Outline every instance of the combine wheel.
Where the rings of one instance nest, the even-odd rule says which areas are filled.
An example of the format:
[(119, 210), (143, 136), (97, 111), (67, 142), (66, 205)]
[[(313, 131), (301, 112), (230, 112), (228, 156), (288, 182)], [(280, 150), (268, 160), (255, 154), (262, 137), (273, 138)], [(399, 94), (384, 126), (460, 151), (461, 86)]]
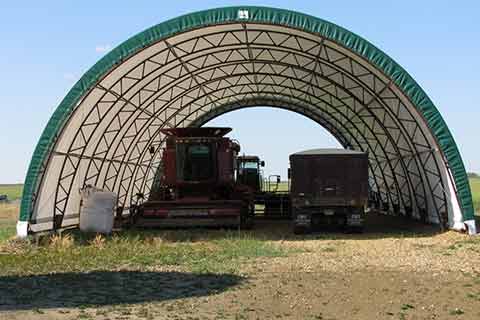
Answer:
[(245, 230), (249, 230), (253, 229), (254, 219), (253, 220), (254, 212), (254, 204), (248, 204), (250, 205), (244, 207), (243, 210), (242, 215), (240, 219), (240, 229)]
[(242, 230), (249, 230), (253, 229), (253, 219), (250, 217), (248, 217), (244, 219), (241, 219), (240, 228)]

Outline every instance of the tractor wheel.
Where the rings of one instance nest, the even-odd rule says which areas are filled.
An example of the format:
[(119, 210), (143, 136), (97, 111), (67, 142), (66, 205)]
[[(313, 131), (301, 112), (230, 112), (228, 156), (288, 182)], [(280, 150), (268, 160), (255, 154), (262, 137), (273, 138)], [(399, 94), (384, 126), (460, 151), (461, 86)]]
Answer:
[(295, 225), (293, 229), (293, 233), (296, 235), (303, 235), (308, 234), (310, 230), (307, 227), (303, 226), (299, 226)]

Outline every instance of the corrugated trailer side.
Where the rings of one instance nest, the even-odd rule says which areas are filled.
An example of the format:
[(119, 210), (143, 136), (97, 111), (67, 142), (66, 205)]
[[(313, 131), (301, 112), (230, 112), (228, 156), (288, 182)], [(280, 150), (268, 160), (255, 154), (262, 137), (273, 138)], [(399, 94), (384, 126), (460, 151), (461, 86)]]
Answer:
[(339, 225), (358, 230), (362, 228), (364, 207), (367, 203), (368, 197), (368, 157), (366, 153), (356, 151), (339, 149), (315, 149), (296, 153), (290, 156), (291, 174), (291, 195), (294, 223), (297, 231), (305, 231), (314, 226), (322, 224), (331, 225)]

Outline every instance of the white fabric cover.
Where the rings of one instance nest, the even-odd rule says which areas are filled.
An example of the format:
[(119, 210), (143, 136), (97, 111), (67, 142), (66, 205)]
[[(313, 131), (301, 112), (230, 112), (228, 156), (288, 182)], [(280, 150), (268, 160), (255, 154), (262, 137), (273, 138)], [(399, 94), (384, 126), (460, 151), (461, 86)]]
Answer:
[(113, 228), (114, 210), (117, 199), (116, 193), (101, 190), (93, 187), (89, 187), (81, 191), (82, 200), (82, 204), (80, 212), (80, 230), (84, 232), (93, 232), (107, 234), (111, 233)]

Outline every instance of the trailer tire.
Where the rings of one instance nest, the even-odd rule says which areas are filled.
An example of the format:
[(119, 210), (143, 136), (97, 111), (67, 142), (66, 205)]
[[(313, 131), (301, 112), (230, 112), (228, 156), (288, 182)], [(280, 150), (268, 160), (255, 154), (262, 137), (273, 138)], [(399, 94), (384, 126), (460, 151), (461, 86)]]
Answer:
[(347, 226), (345, 230), (346, 233), (351, 234), (360, 234), (364, 232), (364, 227), (362, 226)]

